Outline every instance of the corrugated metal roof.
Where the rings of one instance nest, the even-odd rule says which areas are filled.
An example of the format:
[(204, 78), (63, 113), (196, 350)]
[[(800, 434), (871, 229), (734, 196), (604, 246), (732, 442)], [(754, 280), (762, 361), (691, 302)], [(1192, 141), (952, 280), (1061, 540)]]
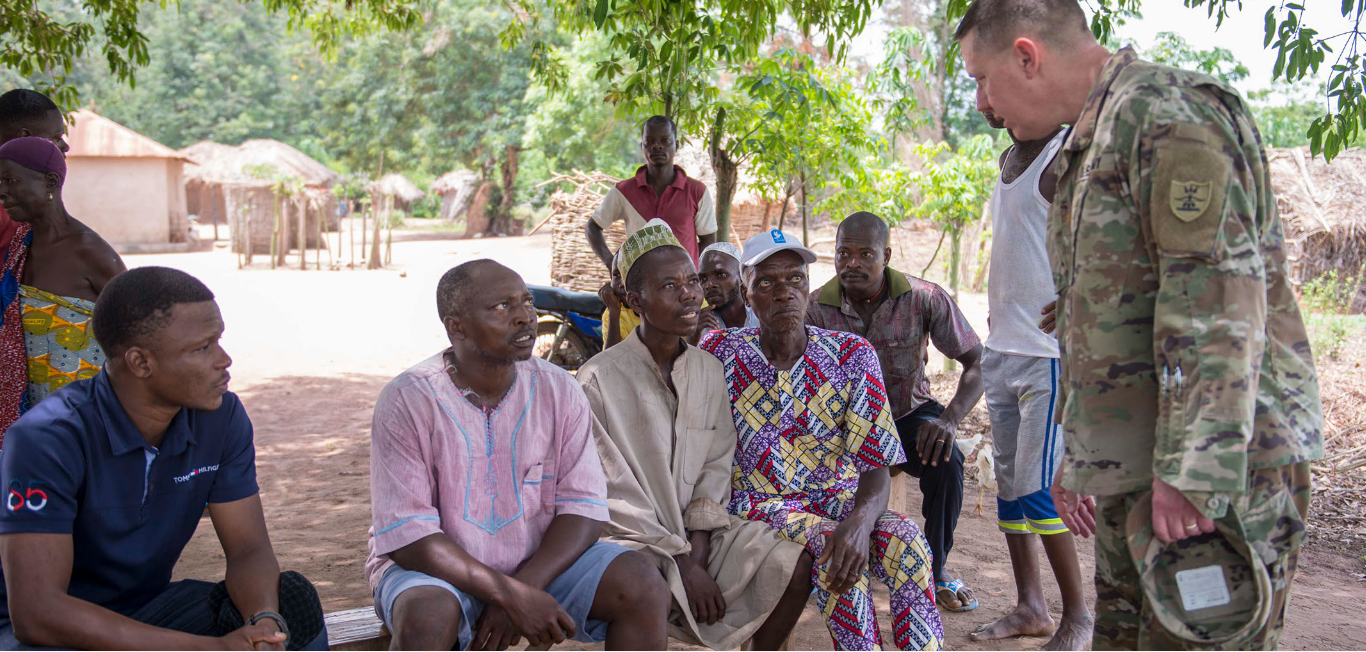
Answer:
[(74, 124), (68, 129), (67, 142), (71, 146), (67, 156), (161, 158), (185, 159), (178, 152), (128, 128), (91, 111), (83, 109), (74, 112)]

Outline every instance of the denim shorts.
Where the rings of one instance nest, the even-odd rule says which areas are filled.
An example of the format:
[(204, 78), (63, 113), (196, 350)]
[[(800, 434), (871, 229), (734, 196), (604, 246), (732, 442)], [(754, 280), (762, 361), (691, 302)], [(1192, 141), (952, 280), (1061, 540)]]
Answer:
[[(546, 587), (546, 592), (556, 599), (575, 624), (577, 633), (573, 640), (584, 642), (603, 642), (606, 638), (608, 622), (587, 618), (601, 578), (612, 561), (629, 549), (613, 543), (597, 542), (582, 554), (573, 564)], [(404, 569), (395, 564), (386, 571), (380, 580), (374, 595), (376, 613), (390, 631), (395, 631), (391, 618), (393, 606), (398, 596), (408, 589), (425, 586), (436, 586), (446, 590), (456, 597), (461, 606), (462, 615), (456, 650), (467, 650), (473, 638), (473, 627), (483, 612), (485, 605), (482, 601), (458, 589), (446, 581), (415, 571)]]

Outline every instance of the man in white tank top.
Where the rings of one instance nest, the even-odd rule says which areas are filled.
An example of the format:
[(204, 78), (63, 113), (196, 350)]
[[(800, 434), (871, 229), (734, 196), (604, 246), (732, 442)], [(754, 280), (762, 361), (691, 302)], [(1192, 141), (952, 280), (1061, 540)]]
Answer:
[[(1034, 141), (1017, 141), (1000, 157), (1002, 173), (991, 200), (992, 244), (988, 286), (989, 332), (982, 359), (985, 394), (993, 432), (994, 464), (998, 485), (998, 524), (1006, 536), (1017, 587), (1016, 609), (970, 633), (975, 642), (1019, 636), (1053, 636), (1044, 649), (1089, 649), (1092, 619), (1084, 600), (1083, 585), (1073, 537), (1056, 512), (1048, 489), (1063, 455), (1062, 432), (1053, 419), (1057, 393), (1059, 347), (1052, 330), (1056, 296), (1046, 245), (1048, 213), (1057, 179), (1049, 169), (1067, 134), (1061, 128), (1050, 137)], [(1037, 556), (1040, 538), (1064, 597), (1062, 623), (1056, 626), (1043, 593)], [(983, 112), (990, 126), (998, 129), (1004, 126), (989, 112)]]

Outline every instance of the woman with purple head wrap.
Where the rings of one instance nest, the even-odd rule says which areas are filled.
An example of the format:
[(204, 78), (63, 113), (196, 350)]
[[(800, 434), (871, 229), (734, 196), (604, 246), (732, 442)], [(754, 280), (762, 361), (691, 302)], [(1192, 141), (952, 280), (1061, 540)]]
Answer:
[(0, 206), (19, 227), (4, 249), (0, 282), (0, 404), (0, 435), (23, 411), (66, 383), (97, 374), (105, 355), (87, 331), (93, 305), (104, 285), (126, 268), (116, 252), (99, 235), (67, 213), (61, 198), (67, 171), (63, 152), (51, 140), (39, 137), (19, 137), (0, 145)]

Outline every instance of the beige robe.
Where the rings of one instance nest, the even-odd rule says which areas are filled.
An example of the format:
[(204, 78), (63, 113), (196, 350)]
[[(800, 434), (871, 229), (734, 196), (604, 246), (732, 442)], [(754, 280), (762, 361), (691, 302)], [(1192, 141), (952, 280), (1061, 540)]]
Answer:
[[(587, 395), (594, 415), (594, 433), (608, 485), (609, 523), (605, 525), (603, 538), (648, 555), (665, 575), (675, 600), (670, 619), (670, 637), (723, 650), (739, 648), (761, 626), (785, 591), (803, 547), (780, 537), (768, 524), (747, 521), (726, 512), (731, 490), (732, 465), (737, 439), (721, 363), (711, 355), (691, 345), (674, 363), (671, 377), (678, 396), (670, 392), (637, 330), (621, 343), (592, 358), (576, 375)], [(699, 624), (693, 619), (679, 569), (673, 557), (690, 552), (687, 531), (712, 531), (707, 571), (719, 586), (728, 608), (723, 619), (712, 625)]]

